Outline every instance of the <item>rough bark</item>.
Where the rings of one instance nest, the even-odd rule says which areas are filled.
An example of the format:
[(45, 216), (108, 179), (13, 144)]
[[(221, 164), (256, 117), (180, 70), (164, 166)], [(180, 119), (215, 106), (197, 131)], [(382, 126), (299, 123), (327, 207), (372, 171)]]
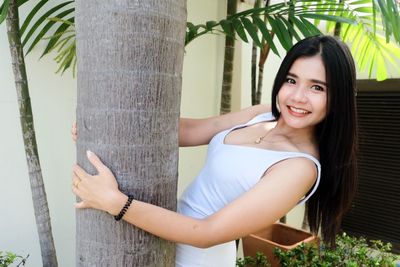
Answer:
[(43, 266), (50, 267), (58, 266), (57, 261), (55, 248), (52, 233), (51, 222), (47, 200), (38, 153), (32, 113), (32, 109), (30, 100), (26, 70), (20, 34), (18, 8), (16, 0), (11, 0), (6, 21), (7, 32), (9, 41), (12, 65), (16, 88), (20, 115), (20, 119), (29, 175), (34, 212), (38, 233), (41, 251)]
[[(77, 53), (78, 61), (78, 90), (77, 121), (79, 132), (77, 143), (77, 159), (79, 164), (93, 174), (94, 170), (85, 157), (85, 151), (90, 150), (98, 154), (115, 175), (122, 191), (133, 196), (137, 199), (173, 210), (176, 210), (176, 194), (178, 166), (178, 121), (179, 117), (184, 47), (184, 38), (186, 27), (186, 0), (142, 0), (108, 1), (78, 0), (76, 4)], [(76, 211), (76, 262), (77, 266), (174, 266), (175, 252), (174, 244), (151, 235), (124, 222), (115, 222), (113, 217), (106, 213), (89, 209)]]
[[(235, 43), (235, 36), (226, 35), (225, 40), (224, 62), (223, 73), (223, 78), (221, 94), (220, 114), (225, 114), (231, 112), (231, 99), (233, 68), (234, 57)], [(237, 0), (227, 0), (227, 17), (236, 13), (237, 11)]]

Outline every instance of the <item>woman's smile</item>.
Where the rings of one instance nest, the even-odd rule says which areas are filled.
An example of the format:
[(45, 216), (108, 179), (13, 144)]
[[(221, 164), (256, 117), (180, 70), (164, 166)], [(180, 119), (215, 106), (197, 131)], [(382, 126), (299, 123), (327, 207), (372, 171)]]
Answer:
[(310, 113), (312, 113), (308, 111), (303, 109), (292, 106), (287, 106), (290, 113), (295, 116), (299, 116), (302, 117)]

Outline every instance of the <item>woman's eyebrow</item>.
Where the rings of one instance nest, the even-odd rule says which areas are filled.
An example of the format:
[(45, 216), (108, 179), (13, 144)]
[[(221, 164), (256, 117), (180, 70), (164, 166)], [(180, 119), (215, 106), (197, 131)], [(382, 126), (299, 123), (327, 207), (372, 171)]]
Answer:
[[(311, 82), (317, 83), (322, 85), (327, 86), (327, 83), (323, 81), (316, 79), (310, 79)], [(294, 74), (295, 73), (288, 72), (288, 74), (286, 75), (291, 76), (295, 78), (299, 78), (298, 75)]]

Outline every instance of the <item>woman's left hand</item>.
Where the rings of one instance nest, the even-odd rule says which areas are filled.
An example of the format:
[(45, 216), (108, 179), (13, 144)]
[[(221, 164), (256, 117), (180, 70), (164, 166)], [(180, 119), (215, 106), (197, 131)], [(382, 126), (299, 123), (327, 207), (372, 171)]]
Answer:
[(72, 189), (74, 194), (81, 198), (81, 202), (76, 203), (75, 207), (80, 209), (83, 208), (92, 208), (105, 211), (113, 215), (118, 214), (120, 207), (115, 207), (116, 205), (124, 195), (123, 193), (119, 191), (117, 181), (109, 168), (103, 164), (99, 157), (92, 152), (87, 151), (87, 157), (90, 162), (96, 169), (98, 173), (97, 175), (90, 175), (78, 165), (73, 166)]

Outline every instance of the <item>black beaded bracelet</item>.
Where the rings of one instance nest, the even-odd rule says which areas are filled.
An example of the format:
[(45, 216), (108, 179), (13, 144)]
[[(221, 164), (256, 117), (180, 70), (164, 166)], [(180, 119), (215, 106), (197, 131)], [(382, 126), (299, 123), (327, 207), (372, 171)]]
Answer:
[(114, 216), (114, 219), (117, 221), (121, 220), (122, 218), (125, 214), (127, 210), (131, 204), (133, 199), (134, 199), (133, 196), (129, 195), (128, 194), (128, 199), (124, 206), (121, 210), (118, 215)]

